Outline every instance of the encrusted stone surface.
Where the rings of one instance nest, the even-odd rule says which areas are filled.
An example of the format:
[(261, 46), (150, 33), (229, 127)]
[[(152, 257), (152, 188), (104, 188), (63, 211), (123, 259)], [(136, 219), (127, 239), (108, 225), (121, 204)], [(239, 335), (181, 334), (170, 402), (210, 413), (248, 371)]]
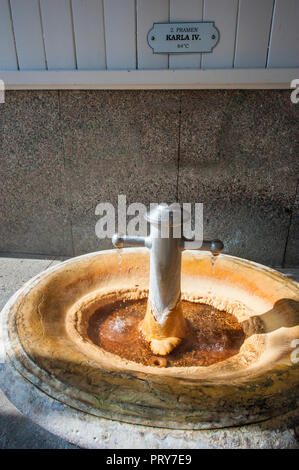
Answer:
[[(209, 430), (194, 431), (162, 429), (139, 425), (134, 425), (100, 418), (76, 410), (44, 394), (25, 380), (11, 368), (3, 365), (0, 369), (0, 384), (5, 393), (18, 409), (36, 423), (52, 433), (82, 448), (115, 449), (201, 449), (224, 448), (274, 448), (278, 449), (289, 448), (298, 449), (299, 445), (294, 429), (299, 417), (295, 414), (289, 414), (282, 418), (276, 418), (260, 424), (216, 430)], [(57, 441), (57, 448), (63, 444)], [(70, 448), (69, 444), (65, 443), (65, 448)], [(40, 430), (40, 436), (45, 431)]]
[[(0, 386), (5, 393), (24, 415), (11, 404), (0, 389), (0, 448), (73, 448), (66, 440), (82, 447), (123, 448), (135, 447), (144, 448), (185, 448), (192, 445), (196, 448), (218, 446), (224, 448), (230, 447), (237, 448), (243, 447), (256, 448), (291, 448), (298, 447), (294, 431), (295, 426), (299, 419), (294, 416), (271, 420), (257, 425), (244, 426), (237, 428), (230, 428), (214, 431), (177, 431), (130, 425), (109, 420), (101, 419), (72, 409), (45, 395), (4, 364), (0, 364)], [(59, 263), (59, 260), (14, 258), (1, 258), (0, 287), (0, 302), (3, 306), (10, 295), (26, 281), (50, 264)], [(299, 271), (294, 269), (282, 270), (287, 275), (299, 281)]]
[(47, 394), (77, 409), (100, 417), (138, 424), (179, 429), (211, 429), (263, 421), (296, 408), (298, 392), (298, 366), (291, 360), (294, 347), (291, 342), (298, 337), (298, 320), (296, 312), (296, 303), (298, 299), (298, 285), (276, 272), (241, 259), (220, 255), (213, 270), (209, 253), (184, 252), (182, 266), (182, 291), (185, 298), (199, 300), (234, 314), (246, 329), (247, 337), (238, 354), (210, 367), (179, 367), (157, 368), (136, 363), (111, 354), (87, 339), (85, 331), (89, 316), (107, 299), (120, 298), (125, 294), (132, 298), (146, 295), (148, 283), (148, 249), (123, 249), (120, 267), (117, 250), (99, 252), (72, 259), (41, 274), (22, 287), (8, 302), (2, 312), (2, 325), (7, 361), (29, 381)]

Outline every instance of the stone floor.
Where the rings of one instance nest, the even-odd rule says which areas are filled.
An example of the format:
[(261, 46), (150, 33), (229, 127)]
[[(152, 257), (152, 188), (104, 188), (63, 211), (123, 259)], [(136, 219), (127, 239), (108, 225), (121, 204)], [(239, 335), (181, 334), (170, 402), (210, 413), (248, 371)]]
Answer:
[[(0, 449), (70, 449), (76, 447), (46, 431), (18, 411), (8, 400), (0, 389)], [(0, 312), (3, 307), (10, 296), (28, 280), (49, 267), (62, 261), (62, 259), (47, 258), (1, 257), (0, 260)]]
[[(38, 449), (66, 449), (79, 448), (46, 431), (23, 415), (12, 405), (0, 389), (0, 449)], [(40, 272), (56, 264), (60, 263), (64, 259), (51, 257), (47, 258), (41, 257), (21, 257), (21, 255), (14, 257), (10, 255), (4, 256), (0, 256), (0, 311), (10, 296), (28, 280)], [(283, 273), (299, 281), (299, 269), (289, 268), (291, 269), (278, 269)], [(2, 356), (0, 343), (0, 358)]]

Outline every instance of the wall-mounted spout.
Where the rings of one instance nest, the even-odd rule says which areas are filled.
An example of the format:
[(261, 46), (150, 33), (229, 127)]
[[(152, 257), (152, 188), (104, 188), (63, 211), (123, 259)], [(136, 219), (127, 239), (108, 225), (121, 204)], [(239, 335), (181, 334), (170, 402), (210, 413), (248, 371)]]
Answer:
[(147, 241), (149, 241), (149, 239), (145, 237), (121, 235), (117, 233), (113, 235), (112, 240), (113, 245), (117, 248), (120, 248), (134, 246), (145, 246), (149, 248), (151, 247), (147, 245)]
[(196, 241), (192, 240), (182, 239), (183, 245), (183, 249), (199, 250), (204, 251), (210, 251), (213, 255), (217, 255), (221, 253), (224, 247), (223, 242), (217, 239), (209, 241), (210, 240), (204, 240), (201, 242)]
[(183, 237), (177, 236), (176, 228), (181, 226), (191, 215), (182, 210), (178, 204), (168, 206), (161, 204), (147, 214), (146, 218), (150, 224), (150, 237), (145, 237), (114, 235), (112, 241), (114, 245), (119, 248), (127, 246), (144, 246), (150, 249), (150, 276), (149, 295), (146, 315), (142, 323), (141, 328), (145, 337), (150, 343), (152, 351), (156, 354), (165, 355), (170, 353), (174, 347), (178, 345), (186, 334), (187, 330), (181, 307), (181, 252), (186, 249), (194, 249), (210, 251), (217, 256), (223, 249), (223, 243), (219, 240), (205, 241), (188, 240)]

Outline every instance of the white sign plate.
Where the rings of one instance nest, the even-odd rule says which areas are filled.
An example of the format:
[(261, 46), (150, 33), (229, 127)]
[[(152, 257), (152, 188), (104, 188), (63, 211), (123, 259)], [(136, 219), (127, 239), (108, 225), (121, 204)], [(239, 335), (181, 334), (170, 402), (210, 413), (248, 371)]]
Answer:
[(149, 46), (153, 49), (153, 53), (188, 53), (211, 52), (216, 45), (219, 39), (219, 31), (215, 26), (214, 21), (201, 21), (197, 22), (164, 23), (154, 23), (152, 28), (148, 33), (147, 38)]

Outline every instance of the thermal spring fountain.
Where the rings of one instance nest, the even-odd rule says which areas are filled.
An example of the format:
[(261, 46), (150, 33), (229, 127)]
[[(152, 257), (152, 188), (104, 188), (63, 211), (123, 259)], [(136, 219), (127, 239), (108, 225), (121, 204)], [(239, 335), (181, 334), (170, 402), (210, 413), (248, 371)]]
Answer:
[[(219, 240), (198, 242), (176, 236), (178, 228), (189, 215), (176, 208), (160, 205), (146, 216), (151, 228), (149, 238), (114, 235), (113, 242), (118, 249), (93, 253), (71, 259), (45, 271), (26, 283), (9, 301), (2, 311), (1, 334), (5, 349), (6, 371), (2, 385), (9, 397), (19, 408), (41, 424), (72, 442), (88, 447), (119, 447), (146, 446), (144, 435), (150, 436), (150, 446), (173, 447), (177, 441), (182, 448), (221, 445), (223, 437), (222, 428), (226, 428), (226, 446), (232, 445), (229, 438), (240, 429), (258, 429), (278, 418), (293, 423), (297, 416), (299, 367), (296, 352), (299, 337), (298, 284), (272, 269), (246, 260), (222, 254), (223, 244)], [(44, 424), (53, 413), (57, 423), (48, 427)], [(269, 445), (272, 438), (268, 436), (263, 444), (260, 436), (257, 445)], [(93, 444), (89, 439), (90, 433), (99, 433)], [(168, 237), (162, 232), (167, 225)], [(17, 388), (22, 381), (23, 393)], [(73, 424), (68, 426), (66, 415)]]

